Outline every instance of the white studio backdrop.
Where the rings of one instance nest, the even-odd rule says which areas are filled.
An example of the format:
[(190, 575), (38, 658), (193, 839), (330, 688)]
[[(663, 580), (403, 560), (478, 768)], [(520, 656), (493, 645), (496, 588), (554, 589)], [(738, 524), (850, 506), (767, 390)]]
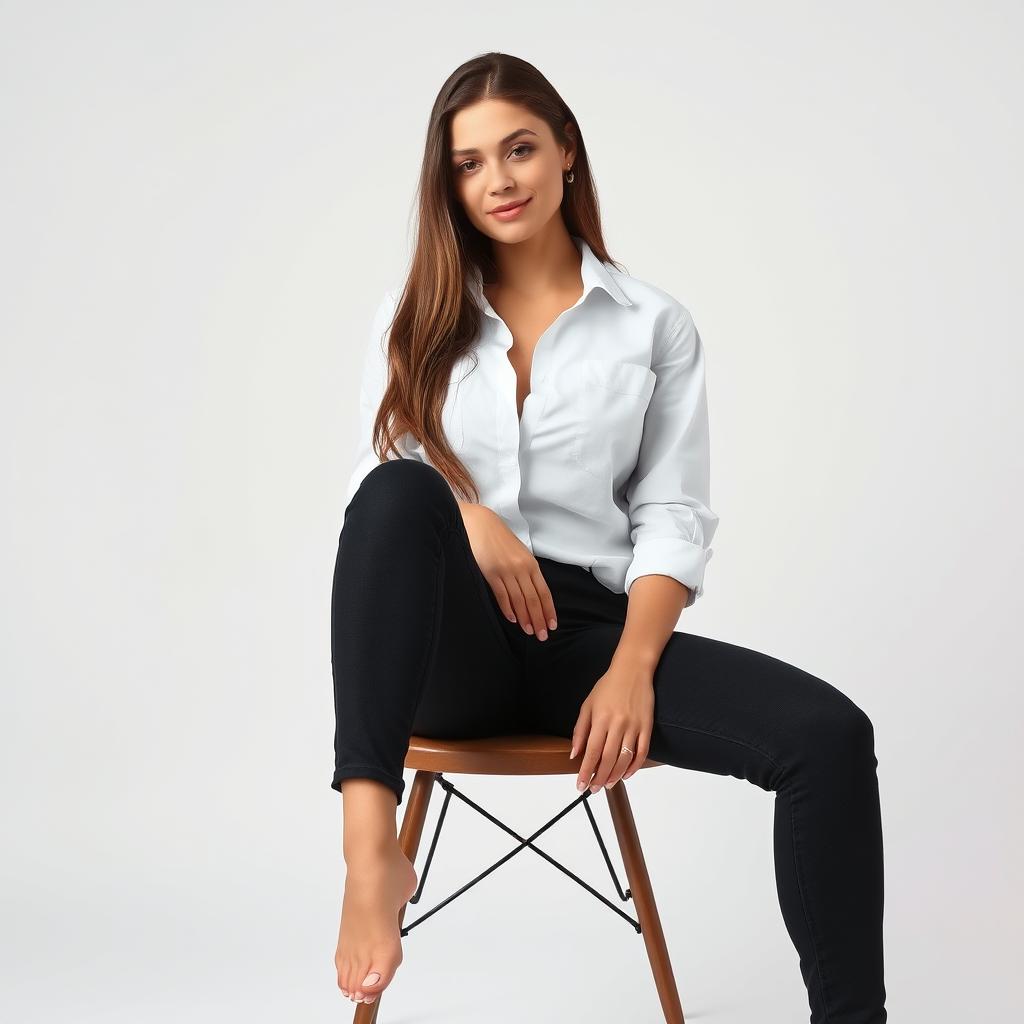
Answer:
[[(340, 797), (329, 788), (333, 762), (329, 622), (331, 578), (355, 436), (357, 373), (376, 301), (406, 270), (423, 136), (433, 95), (451, 70), (471, 55), (498, 48), (536, 63), (576, 111), (594, 164), (611, 256), (688, 305), (706, 343), (713, 452), (712, 505), (722, 517), (702, 602), (685, 613), (691, 630), (776, 655), (834, 683), (874, 721), (886, 851), (886, 979), (891, 1017), (902, 1024), (1019, 1018), (1021, 686), (1019, 651), (1021, 332), (1014, 304), (1022, 276), (1020, 7), (1009, 3), (524, 5), (501, 11), (468, 4), (366, 6), (296, 3), (3, 3), (0, 7), (0, 116), (3, 124), (0, 341), (3, 812), (0, 1017), (17, 1022), (338, 1021), (353, 1011), (335, 987), (333, 961), (343, 880)], [(381, 1013), (388, 1023), (661, 1020), (642, 938), (535, 855), (523, 854), (412, 934)], [(660, 768), (628, 783), (688, 1019), (725, 1024), (788, 1024), (808, 1018), (805, 992), (776, 900), (771, 841), (772, 796), (738, 780)], [(509, 849), (509, 839), (469, 810), (452, 806), (426, 895), (449, 893)], [(576, 795), (569, 776), (534, 780), (463, 780), (503, 821), (530, 831)], [(608, 878), (584, 819), (575, 815), (543, 847), (604, 891)]]

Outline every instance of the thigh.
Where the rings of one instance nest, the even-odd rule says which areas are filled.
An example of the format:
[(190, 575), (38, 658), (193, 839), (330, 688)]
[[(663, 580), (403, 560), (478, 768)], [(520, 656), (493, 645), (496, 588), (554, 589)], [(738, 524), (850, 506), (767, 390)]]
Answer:
[[(855, 733), (864, 715), (848, 697), (830, 683), (790, 663), (747, 647), (695, 634), (673, 632), (654, 672), (655, 706), (649, 757), (667, 764), (746, 779), (767, 790), (777, 788), (784, 775), (814, 751)], [(537, 731), (567, 737), (573, 733), (581, 705), (610, 664), (623, 630), (623, 623), (599, 622), (574, 629), (537, 660), (540, 668), (530, 680), (531, 706)]]
[(447, 482), (433, 466), (415, 460), (397, 459), (380, 464), (366, 475), (346, 510), (335, 571), (332, 605), (332, 653), (339, 718), (352, 731), (374, 731), (381, 721), (396, 718), (398, 732), (445, 738), (466, 738), (498, 733), (516, 725), (520, 706), (521, 669), (501, 624), (504, 620), (473, 555), (458, 505)]
[(848, 737), (859, 744), (865, 715), (846, 695), (827, 681), (787, 661), (744, 646), (694, 634), (673, 633), (660, 660), (655, 677), (656, 707), (650, 757), (666, 763), (745, 779), (768, 791), (778, 789), (793, 773), (818, 755), (843, 754)]
[(451, 528), (442, 541), (437, 569), (437, 593), (436, 638), (428, 654), (423, 686), (413, 726), (415, 734), (440, 738), (473, 738), (515, 732), (521, 729), (524, 711), (521, 661), (511, 641), (509, 626), (474, 556), (464, 524), (453, 495), (444, 485), (455, 510)]

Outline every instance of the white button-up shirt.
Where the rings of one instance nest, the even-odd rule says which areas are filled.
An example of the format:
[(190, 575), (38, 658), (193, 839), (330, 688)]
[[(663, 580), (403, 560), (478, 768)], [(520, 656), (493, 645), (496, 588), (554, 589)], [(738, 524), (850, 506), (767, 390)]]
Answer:
[[(688, 607), (700, 597), (718, 517), (710, 507), (709, 436), (704, 347), (688, 309), (663, 290), (601, 262), (582, 238), (572, 236), (582, 255), (583, 295), (548, 327), (537, 342), (532, 361), (531, 391), (518, 418), (516, 372), (507, 355), (514, 337), (484, 296), (478, 270), (470, 289), (484, 315), (476, 343), (454, 366), (441, 420), (450, 444), (475, 479), (482, 504), (495, 511), (533, 554), (586, 567), (609, 590), (626, 594), (637, 577), (661, 573), (689, 587)], [(386, 331), (395, 311), (400, 289), (388, 290), (374, 317), (361, 385), (359, 448), (345, 501), (350, 502), (363, 478), (380, 462), (371, 447), (372, 424), (386, 384)], [(397, 441), (402, 457), (430, 462), (422, 445), (409, 432)]]

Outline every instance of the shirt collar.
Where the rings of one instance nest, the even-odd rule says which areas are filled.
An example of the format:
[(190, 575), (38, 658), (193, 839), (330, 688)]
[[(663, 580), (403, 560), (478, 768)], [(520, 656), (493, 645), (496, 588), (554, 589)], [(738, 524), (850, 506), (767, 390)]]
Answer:
[[(581, 273), (584, 290), (581, 301), (595, 288), (602, 288), (617, 302), (624, 307), (632, 306), (632, 302), (625, 294), (605, 265), (594, 253), (586, 241), (581, 237), (573, 235), (571, 237), (581, 253)], [(487, 300), (482, 289), (482, 275), (479, 268), (473, 268), (469, 283), (469, 290), (485, 314), (495, 319), (500, 319)]]

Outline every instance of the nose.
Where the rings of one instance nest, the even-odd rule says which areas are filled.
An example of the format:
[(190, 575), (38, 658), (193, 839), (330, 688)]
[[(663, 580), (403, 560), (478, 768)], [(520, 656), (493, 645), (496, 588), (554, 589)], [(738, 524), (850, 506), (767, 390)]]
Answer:
[(514, 192), (515, 186), (514, 180), (506, 174), (502, 174), (495, 182), (490, 189), (490, 194), (492, 198), (499, 202), (501, 201), (502, 197), (510, 191)]

